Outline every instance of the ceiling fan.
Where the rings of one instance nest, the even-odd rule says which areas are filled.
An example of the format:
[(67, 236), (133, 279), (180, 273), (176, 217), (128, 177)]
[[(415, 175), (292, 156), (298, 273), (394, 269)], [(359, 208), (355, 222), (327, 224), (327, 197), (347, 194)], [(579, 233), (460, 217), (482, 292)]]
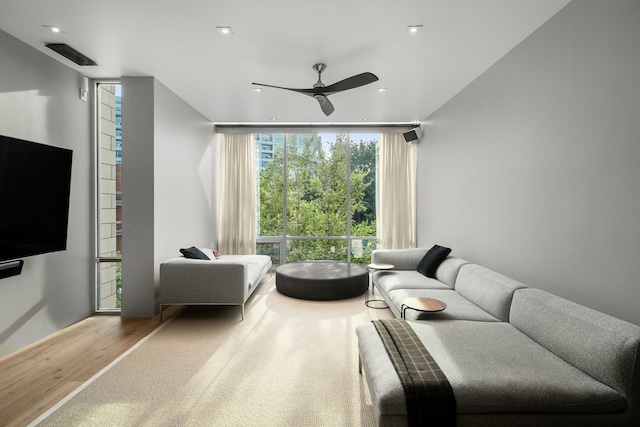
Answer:
[(343, 91), (352, 89), (372, 83), (379, 80), (377, 76), (369, 72), (358, 74), (327, 86), (321, 80), (321, 73), (326, 69), (326, 65), (322, 63), (314, 64), (313, 68), (318, 74), (318, 81), (309, 89), (299, 89), (276, 86), (258, 83), (251, 83), (254, 85), (283, 89), (300, 93), (313, 97), (318, 101), (322, 110), (327, 117), (334, 112), (334, 106), (328, 98), (329, 95)]

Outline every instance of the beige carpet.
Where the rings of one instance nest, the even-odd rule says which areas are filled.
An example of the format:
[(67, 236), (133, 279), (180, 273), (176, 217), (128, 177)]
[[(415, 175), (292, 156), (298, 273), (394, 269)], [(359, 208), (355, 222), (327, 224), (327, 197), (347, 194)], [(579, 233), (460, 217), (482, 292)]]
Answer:
[(298, 300), (281, 295), (276, 291), (274, 277), (265, 280), (246, 306), (245, 321), (240, 321), (239, 307), (190, 307), (164, 324), (135, 349), (83, 388), (39, 424), (45, 426), (374, 426), (372, 408), (365, 379), (358, 374), (358, 354), (355, 327), (376, 318), (391, 317), (389, 310), (366, 309), (363, 296), (349, 300), (322, 302)]

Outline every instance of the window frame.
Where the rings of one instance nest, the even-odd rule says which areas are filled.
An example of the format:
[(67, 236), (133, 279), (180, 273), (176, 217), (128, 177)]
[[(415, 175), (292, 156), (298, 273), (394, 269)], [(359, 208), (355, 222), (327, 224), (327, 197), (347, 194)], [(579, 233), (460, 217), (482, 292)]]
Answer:
[[(121, 269), (122, 256), (105, 256), (101, 255), (101, 198), (102, 194), (101, 171), (101, 136), (102, 132), (101, 119), (101, 104), (100, 87), (106, 85), (121, 85), (120, 79), (97, 79), (92, 81), (93, 95), (93, 112), (92, 116), (93, 124), (93, 137), (94, 157), (93, 161), (94, 169), (94, 199), (93, 203), (94, 209), (94, 231), (93, 235), (94, 243), (94, 278), (93, 283), (94, 293), (94, 312), (101, 314), (121, 314), (121, 308), (117, 307), (101, 307), (101, 274), (104, 264), (113, 264), (116, 271), (116, 281)], [(116, 115), (113, 122), (116, 127), (116, 132), (121, 138), (121, 128), (119, 133), (118, 126), (121, 126), (121, 118)], [(115, 224), (116, 231), (121, 228), (121, 223), (116, 220)], [(120, 159), (121, 157), (121, 149), (114, 148), (118, 157), (117, 151), (120, 151)], [(115, 205), (119, 203), (117, 191)], [(116, 288), (116, 301), (118, 291)]]
[[(284, 134), (283, 149), (283, 208), (282, 212), (283, 232), (281, 236), (261, 236), (259, 228), (259, 188), (260, 176), (256, 177), (256, 246), (263, 244), (279, 244), (279, 260), (281, 265), (287, 263), (287, 250), (289, 242), (319, 240), (333, 240), (344, 241), (346, 245), (347, 262), (352, 262), (352, 241), (357, 240), (379, 241), (377, 236), (351, 236), (352, 213), (351, 189), (352, 161), (351, 156), (352, 134), (375, 134), (380, 135), (380, 132), (355, 129), (351, 131), (345, 129), (339, 130), (315, 130), (316, 135), (327, 133), (340, 134), (346, 134), (347, 143), (346, 148), (346, 183), (345, 196), (347, 200), (346, 207), (346, 236), (297, 236), (289, 235), (287, 210), (288, 196), (288, 181), (285, 177), (289, 174), (288, 150), (290, 135), (294, 134), (298, 135), (310, 133), (300, 130), (290, 129), (284, 132), (270, 131), (262, 131), (258, 134), (272, 134), (280, 133)], [(377, 186), (378, 145), (376, 145), (376, 158), (375, 185)], [(254, 144), (262, 144), (264, 140), (255, 136), (257, 132), (252, 137)], [(377, 140), (379, 145), (380, 136), (378, 136)], [(275, 140), (272, 135), (271, 141)]]

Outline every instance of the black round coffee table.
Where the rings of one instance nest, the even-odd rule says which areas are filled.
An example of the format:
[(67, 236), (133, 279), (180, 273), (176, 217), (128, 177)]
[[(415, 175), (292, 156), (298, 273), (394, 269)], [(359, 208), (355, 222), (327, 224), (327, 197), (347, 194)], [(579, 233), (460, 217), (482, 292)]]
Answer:
[(329, 300), (336, 300), (352, 298), (363, 294), (368, 287), (368, 271), (364, 266), (352, 263), (332, 261), (310, 261), (306, 262), (297, 262), (285, 264), (276, 269), (276, 287), (279, 293), (291, 297), (300, 299), (324, 301)]

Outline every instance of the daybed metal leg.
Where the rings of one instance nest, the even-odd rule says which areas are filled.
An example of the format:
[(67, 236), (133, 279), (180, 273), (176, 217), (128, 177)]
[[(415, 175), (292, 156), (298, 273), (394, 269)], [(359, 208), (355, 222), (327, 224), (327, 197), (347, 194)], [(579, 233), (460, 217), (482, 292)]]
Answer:
[(362, 360), (360, 355), (359, 353), (358, 359), (359, 361), (359, 365), (358, 370), (359, 374), (362, 374)]
[(241, 319), (243, 322), (244, 318), (244, 304), (242, 304), (241, 307)]
[(163, 317), (164, 305), (162, 304), (160, 304), (160, 323), (162, 323)]

